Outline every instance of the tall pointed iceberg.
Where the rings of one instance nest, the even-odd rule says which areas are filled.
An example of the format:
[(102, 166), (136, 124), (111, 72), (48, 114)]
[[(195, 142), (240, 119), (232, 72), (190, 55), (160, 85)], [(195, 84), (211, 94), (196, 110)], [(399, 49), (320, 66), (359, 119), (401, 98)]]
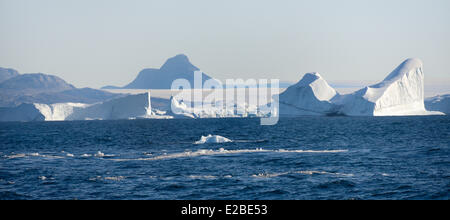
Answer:
[(358, 115), (381, 116), (410, 115), (419, 115), (430, 114), (425, 110), (424, 103), (424, 81), (423, 64), (421, 60), (415, 58), (411, 58), (406, 60), (402, 63), (381, 82), (364, 88), (348, 95), (343, 96), (337, 99), (335, 103), (341, 106), (341, 112), (347, 115), (360, 116)]
[(280, 110), (280, 115), (321, 115), (328, 114), (335, 106), (330, 102), (338, 94), (322, 77), (319, 73), (306, 73), (299, 82), (292, 86), (291, 86), (279, 96)]

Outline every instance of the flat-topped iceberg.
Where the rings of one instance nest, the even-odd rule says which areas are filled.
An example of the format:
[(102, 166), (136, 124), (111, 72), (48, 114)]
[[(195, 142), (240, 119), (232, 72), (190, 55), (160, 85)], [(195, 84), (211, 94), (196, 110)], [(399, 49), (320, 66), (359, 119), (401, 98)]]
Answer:
[(224, 143), (231, 142), (233, 141), (229, 139), (218, 135), (213, 135), (209, 134), (208, 136), (202, 136), (200, 140), (195, 142), (195, 144), (215, 143)]
[(151, 106), (150, 93), (142, 93), (144, 94), (131, 95), (92, 105), (74, 112), (66, 118), (69, 120), (74, 120), (97, 119), (101, 120), (122, 119), (129, 119), (139, 117), (146, 117), (152, 115)]
[(69, 115), (73, 114), (73, 112), (86, 107), (88, 104), (78, 103), (66, 103), (46, 104), (33, 103), (29, 104), (22, 104), (16, 107), (6, 108), (0, 108), (0, 121), (61, 121), (66, 120)]
[(0, 108), (0, 121), (53, 121), (76, 120), (104, 120), (125, 119), (148, 118), (153, 118), (162, 119), (173, 118), (172, 116), (166, 115), (166, 111), (153, 110), (151, 106), (151, 98), (149, 93), (142, 93), (144, 94), (130, 95), (95, 104), (72, 103), (42, 104), (37, 103), (25, 104), (16, 107), (8, 108)]
[(250, 105), (246, 103), (228, 104), (224, 101), (218, 101), (214, 103), (201, 103), (197, 106), (194, 105), (197, 103), (190, 102), (187, 104), (182, 100), (178, 100), (177, 98), (172, 96), (170, 99), (171, 114), (176, 117), (197, 118), (224, 118), (247, 117), (262, 117), (267, 113), (259, 112), (258, 110), (258, 106), (254, 105)]

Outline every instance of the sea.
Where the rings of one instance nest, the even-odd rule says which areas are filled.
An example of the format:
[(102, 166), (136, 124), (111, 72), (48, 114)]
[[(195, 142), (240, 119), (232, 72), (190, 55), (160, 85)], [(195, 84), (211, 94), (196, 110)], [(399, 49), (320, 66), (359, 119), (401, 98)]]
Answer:
[[(417, 200), (421, 199), (446, 200), (450, 199), (450, 116), (382, 117), (306, 117), (282, 118), (275, 126), (261, 126), (259, 118), (148, 120), (29, 122), (0, 123), (0, 200), (89, 200), (93, 199), (108, 200), (313, 200), (404, 200)], [(233, 142), (194, 144), (202, 137), (210, 134), (226, 137)]]

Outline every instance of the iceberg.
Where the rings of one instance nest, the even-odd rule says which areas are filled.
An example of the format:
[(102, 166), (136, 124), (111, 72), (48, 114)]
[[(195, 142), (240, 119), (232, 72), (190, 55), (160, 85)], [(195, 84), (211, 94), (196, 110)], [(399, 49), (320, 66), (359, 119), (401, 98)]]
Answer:
[(351, 94), (339, 97), (333, 102), (341, 107), (340, 112), (346, 115), (355, 116), (390, 116), (413, 115), (422, 115), (435, 114), (425, 110), (424, 101), (424, 81), (423, 64), (421, 60), (414, 58), (410, 58), (403, 62), (380, 83), (366, 87)]
[(433, 97), (425, 99), (425, 108), (429, 111), (436, 111), (441, 112), (446, 114), (450, 114), (450, 94), (445, 94), (447, 95), (440, 95)]
[(306, 73), (300, 81), (294, 85), (291, 86), (285, 91), (279, 95), (280, 111), (280, 115), (324, 115), (330, 112), (334, 108), (334, 104), (330, 100), (339, 95), (322, 77), (319, 73)]
[(151, 100), (150, 93), (142, 93), (144, 94), (131, 95), (92, 105), (75, 111), (67, 117), (67, 120), (84, 120), (88, 119), (105, 120), (125, 119), (142, 118), (150, 118), (154, 113), (151, 108)]
[(19, 121), (23, 122), (30, 121), (43, 121), (45, 120), (45, 116), (38, 110), (34, 104), (31, 104), (25, 103), (15, 107), (6, 107), (0, 108), (0, 121)]
[(381, 82), (364, 88), (350, 94), (343, 95), (339, 94), (332, 88), (328, 84), (318, 73), (308, 73), (296, 84), (290, 87), (280, 95), (280, 115), (337, 115), (360, 116), (392, 116), (441, 114), (440, 112), (426, 111), (424, 101), (424, 83), (423, 62), (415, 58), (411, 58), (404, 61)]
[(44, 116), (44, 120), (47, 121), (63, 121), (75, 111), (79, 110), (77, 109), (82, 109), (88, 106), (87, 104), (79, 103), (61, 103), (46, 105), (48, 104), (42, 104), (37, 103), (33, 104), (38, 111)]
[(17, 107), (5, 108), (0, 109), (0, 121), (62, 121), (64, 120), (75, 111), (78, 109), (85, 108), (88, 104), (76, 103), (59, 103), (47, 105), (47, 104), (32, 103), (30, 104), (22, 104)]
[(174, 117), (197, 118), (224, 118), (247, 117), (262, 117), (267, 113), (258, 112), (258, 107), (254, 105), (250, 105), (247, 103), (241, 103), (233, 104), (227, 103), (223, 100), (212, 103), (199, 103), (189, 102), (188, 105), (182, 100), (179, 101), (178, 99), (172, 96), (170, 99), (171, 113)]
[[(150, 93), (142, 93), (144, 94), (130, 95), (119, 98), (113, 99), (109, 101), (94, 104), (72, 103), (42, 104), (41, 103), (23, 104), (17, 107), (5, 108), (0, 108), (0, 121), (53, 121), (76, 120), (104, 120), (127, 119), (145, 118), (164, 119), (174, 118), (172, 117), (174, 116), (166, 115), (166, 111), (152, 109)], [(158, 99), (158, 105), (165, 103)]]
[(209, 134), (208, 136), (202, 136), (200, 140), (195, 142), (194, 144), (198, 144), (213, 143), (224, 143), (231, 142), (233, 141), (229, 139), (218, 135), (213, 135)]

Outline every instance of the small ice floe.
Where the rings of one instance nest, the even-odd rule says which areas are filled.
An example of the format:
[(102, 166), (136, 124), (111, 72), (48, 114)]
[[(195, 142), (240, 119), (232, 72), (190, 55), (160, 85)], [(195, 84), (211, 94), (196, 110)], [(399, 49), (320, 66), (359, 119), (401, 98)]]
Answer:
[(68, 153), (65, 155), (68, 157), (74, 157), (74, 154)]
[(233, 141), (229, 139), (218, 135), (213, 135), (209, 134), (208, 136), (202, 136), (200, 140), (195, 142), (194, 144), (198, 144), (213, 143), (224, 143), (231, 142)]
[(96, 157), (113, 157), (116, 155), (110, 154), (106, 154), (100, 151), (99, 151), (95, 154), (93, 155)]
[(43, 181), (44, 181), (48, 178), (44, 176), (43, 176), (39, 176), (39, 179)]
[(81, 157), (91, 157), (93, 155), (89, 154), (82, 154)]
[(99, 157), (103, 157), (106, 155), (100, 151), (99, 151), (93, 156)]

